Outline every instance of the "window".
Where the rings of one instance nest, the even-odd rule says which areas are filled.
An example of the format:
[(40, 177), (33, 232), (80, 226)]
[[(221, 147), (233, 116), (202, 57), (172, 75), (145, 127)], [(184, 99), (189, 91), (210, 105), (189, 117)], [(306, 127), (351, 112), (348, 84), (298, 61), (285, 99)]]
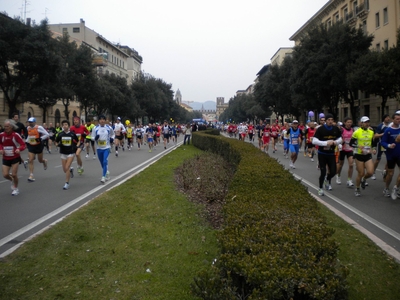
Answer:
[(385, 8), (383, 10), (383, 23), (384, 25), (388, 23), (388, 10), (389, 9)]
[(327, 26), (328, 28), (331, 27), (332, 23), (330, 19), (327, 21)]
[(63, 33), (68, 32), (68, 28), (63, 28), (62, 31)]
[(370, 105), (364, 105), (364, 114), (365, 116), (369, 116), (370, 114)]
[(354, 1), (353, 4), (353, 12), (356, 13), (357, 13), (358, 9), (357, 1)]
[(388, 40), (385, 40), (384, 43), (384, 49), (387, 50), (389, 49), (389, 45)]
[(346, 21), (347, 21), (348, 17), (348, 8), (346, 8), (348, 7), (344, 8), (343, 12), (343, 16)]
[(80, 32), (80, 28), (78, 27), (74, 27), (73, 29), (73, 33), (79, 33)]
[(376, 24), (376, 28), (380, 27), (380, 18), (379, 13), (380, 12), (376, 13), (375, 18)]
[(335, 18), (335, 23), (339, 22), (339, 14), (337, 13), (334, 18)]
[(363, 33), (367, 35), (367, 22), (365, 19), (362, 24), (362, 27)]
[(343, 108), (343, 119), (348, 116), (348, 107), (344, 107), (346, 108)]
[(377, 43), (376, 46), (376, 50), (378, 51), (382, 50), (380, 48), (380, 43)]

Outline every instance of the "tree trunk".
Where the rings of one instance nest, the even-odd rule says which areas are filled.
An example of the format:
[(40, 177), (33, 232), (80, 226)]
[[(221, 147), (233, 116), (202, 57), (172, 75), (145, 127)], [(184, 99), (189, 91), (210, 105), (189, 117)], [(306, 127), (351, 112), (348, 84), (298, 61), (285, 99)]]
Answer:
[(42, 107), (42, 116), (43, 114), (42, 121), (44, 123), (46, 123), (46, 117), (47, 107)]

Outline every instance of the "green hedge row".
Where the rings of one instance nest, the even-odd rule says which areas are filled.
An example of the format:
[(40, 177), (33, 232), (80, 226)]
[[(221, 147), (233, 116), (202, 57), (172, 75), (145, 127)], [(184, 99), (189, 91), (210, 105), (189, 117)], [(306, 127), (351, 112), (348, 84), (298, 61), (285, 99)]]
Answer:
[(338, 246), (332, 238), (333, 231), (329, 229), (319, 211), (316, 200), (308, 193), (307, 189), (275, 160), (250, 144), (216, 135), (207, 131), (193, 133), (193, 144), (200, 149), (217, 153), (236, 166), (236, 171), (231, 182), (224, 211), (225, 221), (222, 230), (218, 233), (221, 246), (221, 254), (210, 268), (199, 273), (192, 284), (195, 295), (205, 299), (347, 299), (347, 287), (346, 278), (349, 272), (337, 259)]

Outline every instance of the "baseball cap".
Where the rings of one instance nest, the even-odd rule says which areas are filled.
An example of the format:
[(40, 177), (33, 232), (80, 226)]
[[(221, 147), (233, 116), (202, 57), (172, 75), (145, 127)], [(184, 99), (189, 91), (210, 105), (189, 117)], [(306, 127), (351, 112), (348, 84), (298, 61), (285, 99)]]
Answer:
[(367, 116), (363, 116), (360, 121), (363, 123), (370, 121), (370, 120)]
[(119, 118), (118, 116), (117, 120), (121, 120), (120, 116)]
[(36, 119), (34, 117), (30, 117), (28, 120), (28, 122), (36, 122)]
[(298, 120), (293, 120), (292, 123), (299, 123)]
[(99, 121), (101, 119), (107, 120), (106, 119), (105, 115), (99, 115), (98, 119), (99, 117)]

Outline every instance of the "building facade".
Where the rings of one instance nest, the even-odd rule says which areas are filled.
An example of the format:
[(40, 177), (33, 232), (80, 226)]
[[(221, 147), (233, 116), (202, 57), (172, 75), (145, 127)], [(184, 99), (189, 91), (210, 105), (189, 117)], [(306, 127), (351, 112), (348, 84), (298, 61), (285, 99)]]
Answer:
[[(127, 46), (116, 45), (111, 42), (85, 25), (85, 22), (82, 18), (79, 23), (61, 24), (49, 24), (49, 28), (52, 33), (54, 38), (61, 36), (65, 33), (68, 33), (71, 41), (75, 41), (78, 45), (84, 44), (92, 49), (94, 58), (93, 62), (97, 70), (98, 74), (114, 74), (117, 76), (121, 76), (126, 78), (129, 85), (141, 72), (141, 65), (143, 61), (141, 57), (136, 50)], [(20, 103), (17, 108), (20, 115), (20, 119), (23, 123), (30, 117), (36, 117), (38, 122), (41, 123), (43, 119), (43, 110), (36, 105), (29, 103)], [(56, 123), (65, 118), (63, 112), (65, 108), (60, 100), (54, 106), (49, 108), (46, 112), (46, 123)], [(84, 113), (80, 108), (78, 102), (72, 101), (68, 107), (70, 117), (78, 116), (84, 119)], [(3, 108), (0, 112), (0, 117), (3, 119), (8, 118), (8, 108), (2, 92), (0, 90), (0, 104)]]
[[(289, 38), (294, 41), (296, 45), (300, 43), (301, 37), (305, 35), (309, 29), (316, 25), (323, 24), (330, 26), (340, 21), (346, 22), (351, 26), (358, 28), (362, 28), (365, 34), (372, 34), (374, 38), (371, 49), (378, 51), (392, 47), (396, 44), (397, 31), (399, 27), (400, 17), (400, 4), (398, 0), (330, 0), (309, 20)], [(381, 99), (382, 98), (358, 92), (359, 102), (359, 115), (366, 115), (370, 117), (371, 123), (376, 125), (381, 122)], [(395, 111), (399, 109), (399, 103), (394, 99), (389, 99), (383, 113), (391, 114)], [(350, 115), (350, 110), (348, 104), (340, 104), (339, 111), (339, 120), (343, 120), (345, 117)]]
[(94, 55), (94, 62), (99, 74), (114, 74), (117, 76), (126, 78), (129, 85), (140, 73), (141, 71), (142, 58), (137, 51), (127, 46), (123, 46), (118, 44), (114, 44), (98, 33), (87, 27), (84, 20), (80, 19), (80, 23), (49, 24), (49, 28), (54, 37), (63, 36), (63, 34), (68, 33), (71, 41), (75, 41), (79, 45), (83, 44), (90, 47), (93, 51)]
[(224, 102), (224, 97), (217, 97), (216, 100), (216, 119), (219, 120), (220, 115), (228, 108), (229, 104)]

